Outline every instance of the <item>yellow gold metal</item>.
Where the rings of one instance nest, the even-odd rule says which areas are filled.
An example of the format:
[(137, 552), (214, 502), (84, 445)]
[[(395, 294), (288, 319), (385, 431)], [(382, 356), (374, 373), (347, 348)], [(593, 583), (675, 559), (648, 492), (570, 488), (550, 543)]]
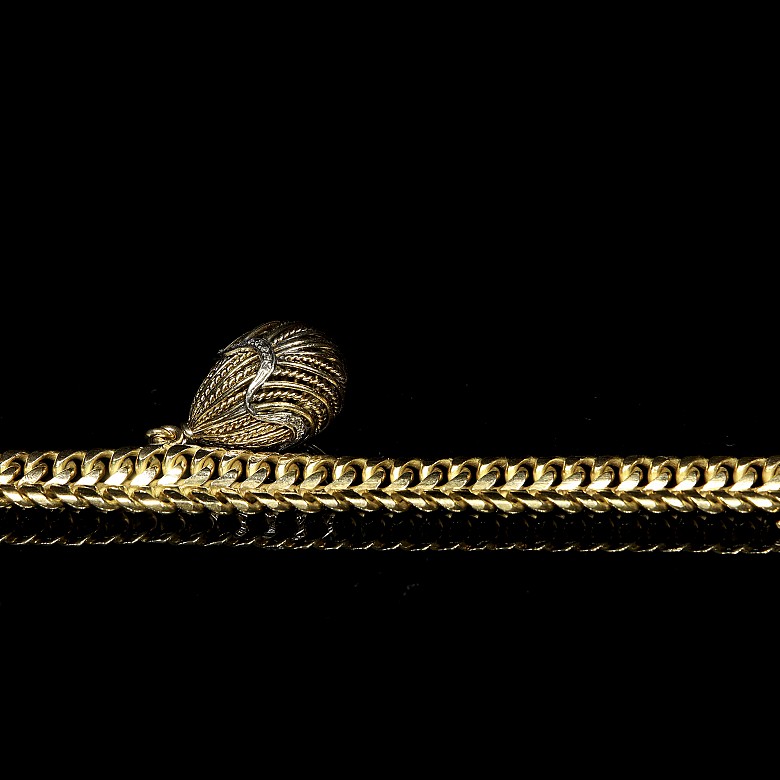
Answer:
[(0, 458), (0, 507), (95, 509), (164, 513), (229, 513), (351, 511), (378, 512), (435, 511), (513, 514), (525, 512), (688, 512), (719, 513), (780, 512), (780, 458), (684, 458), (616, 457), (435, 460), (376, 460), (295, 453), (272, 453), (185, 444), (165, 444), (115, 450), (50, 452), (4, 452)]
[[(347, 378), (345, 363), (336, 345), (327, 336), (301, 323), (272, 321), (247, 333), (226, 346), (194, 395), (186, 423), (150, 429), (148, 445), (116, 449), (51, 451), (8, 451), (0, 453), (0, 509), (114, 512), (169, 516), (254, 517), (295, 513), (306, 515), (347, 513), (401, 515), (443, 513), (448, 517), (483, 515), (503, 517), (616, 513), (621, 516), (656, 514), (729, 516), (780, 513), (780, 456), (744, 458), (716, 457), (518, 457), (421, 460), (373, 459), (310, 454), (302, 445), (329, 425), (343, 407)], [(764, 548), (780, 550), (780, 542), (768, 541)]]
[(188, 421), (184, 427), (168, 426), (152, 430), (147, 434), (153, 443), (190, 441), (214, 445), (285, 450), (324, 430), (338, 413), (343, 405), (347, 376), (343, 359), (336, 345), (324, 334), (299, 322), (272, 321), (254, 329), (235, 340), (221, 351), (220, 359), (203, 380), (193, 399)]

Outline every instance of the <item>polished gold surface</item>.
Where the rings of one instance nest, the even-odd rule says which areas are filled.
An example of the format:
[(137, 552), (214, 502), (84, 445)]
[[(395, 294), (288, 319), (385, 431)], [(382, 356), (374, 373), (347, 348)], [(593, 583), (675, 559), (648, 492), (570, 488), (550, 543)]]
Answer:
[(163, 513), (228, 513), (351, 511), (382, 512), (431, 511), (499, 513), (546, 512), (666, 512), (780, 512), (780, 458), (683, 458), (619, 457), (489, 459), (377, 460), (292, 453), (272, 453), (199, 446), (195, 444), (152, 445), (114, 450), (47, 452), (5, 452), (0, 459), (0, 506), (117, 510)]

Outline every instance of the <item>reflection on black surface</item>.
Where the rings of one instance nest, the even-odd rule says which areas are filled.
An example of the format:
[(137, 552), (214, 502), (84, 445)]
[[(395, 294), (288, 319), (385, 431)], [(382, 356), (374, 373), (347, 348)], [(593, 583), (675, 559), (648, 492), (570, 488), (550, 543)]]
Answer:
[(582, 667), (583, 659), (598, 659), (609, 671), (636, 674), (638, 652), (651, 664), (640, 673), (656, 672), (662, 659), (673, 667), (693, 663), (679, 655), (719, 652), (724, 643), (738, 640), (747, 653), (760, 655), (774, 646), (774, 615), (780, 592), (777, 570), (780, 535), (775, 516), (755, 512), (748, 515), (533, 513), (512, 516), (435, 513), (382, 514), (353, 512), (238, 516), (125, 514), (18, 509), (0, 511), (0, 625), (15, 654), (35, 650), (90, 666), (100, 659), (119, 670), (162, 665), (172, 674), (184, 658), (194, 658), (207, 674), (232, 678), (273, 673), (320, 676), (367, 674), (385, 676), (392, 668), (438, 680), (444, 660), (452, 660), (464, 680), (486, 673), (500, 679), (562, 664), (555, 674), (587, 676), (597, 667)]
[(289, 512), (217, 515), (208, 512), (160, 514), (116, 511), (20, 509), (11, 508), (0, 511), (0, 540), (6, 544), (87, 545), (138, 544), (165, 544), (300, 549), (406, 550), (411, 551), (480, 550), (755, 553), (780, 551), (780, 529), (773, 513), (635, 512), (529, 512), (514, 514), (434, 511), (393, 513), (356, 511)]

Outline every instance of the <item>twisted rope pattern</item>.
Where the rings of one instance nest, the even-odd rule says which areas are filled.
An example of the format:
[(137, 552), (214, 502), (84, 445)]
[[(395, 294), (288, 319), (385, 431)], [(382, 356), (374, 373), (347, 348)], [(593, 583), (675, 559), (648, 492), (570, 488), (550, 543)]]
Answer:
[(299, 454), (264, 453), (184, 444), (153, 444), (143, 447), (112, 450), (44, 452), (4, 452), (0, 458), (0, 507), (59, 509), (187, 515), (206, 513), (214, 515), (344, 512), (385, 513), (435, 512), (513, 515), (525, 513), (706, 513), (777, 513), (780, 509), (780, 458), (631, 457), (444, 459), (433, 461), (353, 458)]

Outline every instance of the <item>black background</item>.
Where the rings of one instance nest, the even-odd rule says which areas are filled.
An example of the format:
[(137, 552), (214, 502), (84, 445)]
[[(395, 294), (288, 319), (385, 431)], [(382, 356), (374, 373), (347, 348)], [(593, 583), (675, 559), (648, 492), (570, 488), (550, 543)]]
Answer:
[[(630, 454), (767, 456), (778, 451), (773, 220), (755, 180), (763, 178), (759, 121), (752, 125), (749, 145), (676, 103), (650, 121), (643, 101), (570, 102), (517, 112), (519, 100), (475, 90), (446, 109), (441, 93), (381, 99), (371, 92), (306, 102), (306, 111), (253, 113), (236, 102), (187, 112), (170, 99), (140, 103), (140, 112), (107, 97), (89, 106), (50, 102), (46, 118), (18, 124), (19, 141), (10, 147), (1, 289), (0, 450), (117, 447), (144, 442), (149, 427), (184, 422), (193, 393), (223, 346), (254, 326), (271, 319), (299, 319), (324, 330), (342, 347), (351, 377), (344, 412), (315, 443), (328, 454), (399, 457)], [(342, 659), (377, 658), (391, 645), (401, 658), (429, 659), (446, 650), (513, 648), (515, 664), (574, 647), (604, 653), (615, 645), (695, 652), (739, 634), (752, 648), (764, 647), (779, 594), (777, 556), (674, 553), (366, 552), (146, 545), (68, 548), (0, 544), (0, 617), (17, 638), (78, 641), (117, 631), (129, 649), (197, 647), (225, 660), (254, 651), (254, 662), (303, 647), (313, 663), (332, 647)]]

